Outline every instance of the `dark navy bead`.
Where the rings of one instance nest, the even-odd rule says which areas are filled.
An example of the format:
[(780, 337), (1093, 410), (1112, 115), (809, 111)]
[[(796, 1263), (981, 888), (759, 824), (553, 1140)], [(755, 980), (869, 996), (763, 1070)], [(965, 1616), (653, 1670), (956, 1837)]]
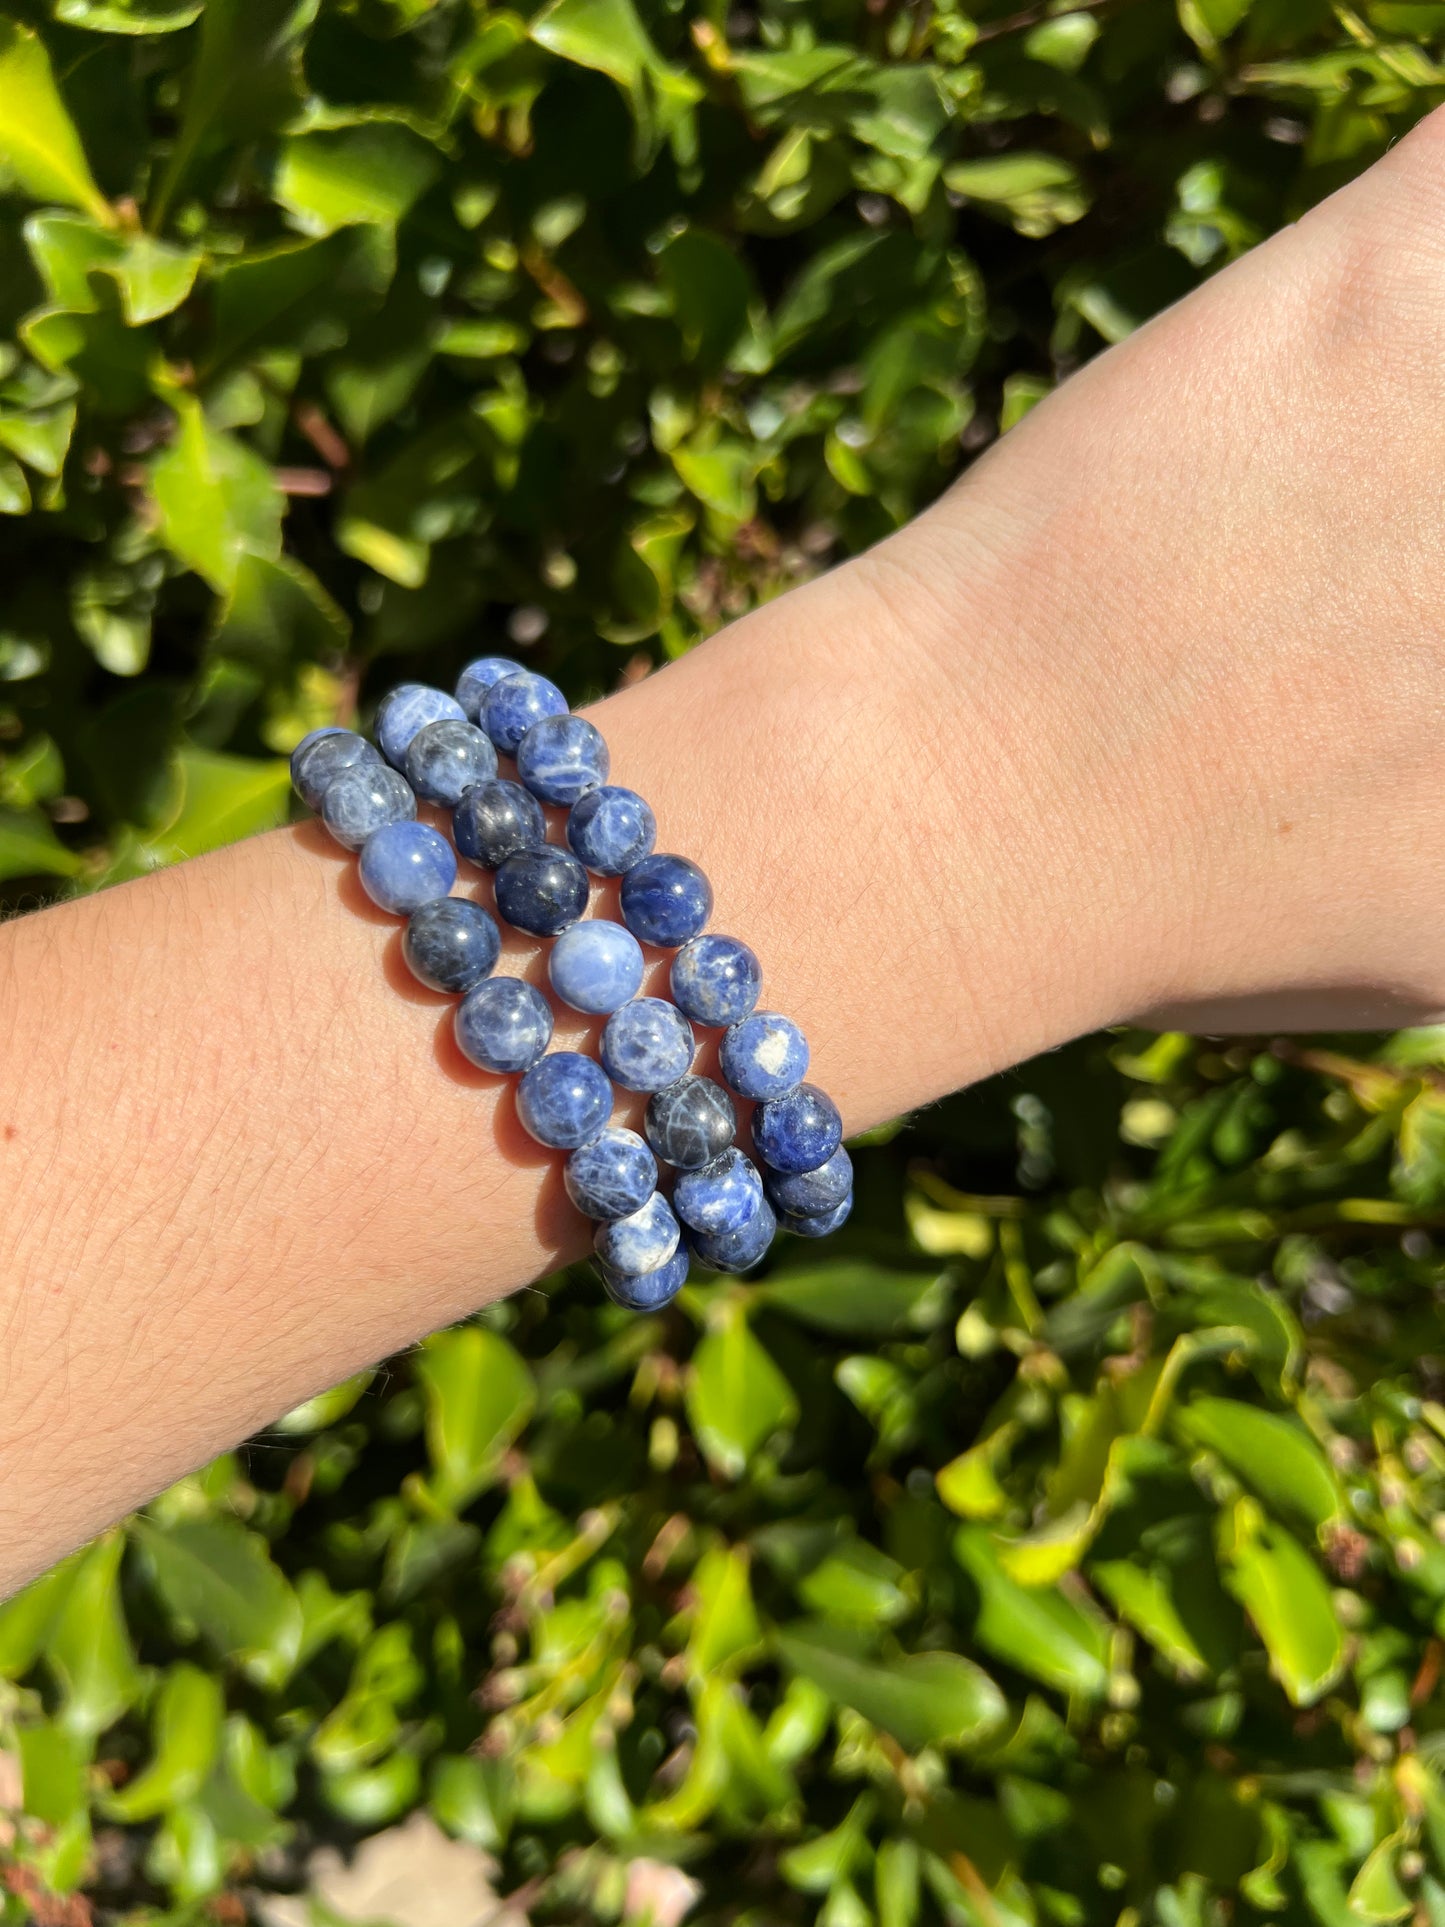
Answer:
[(853, 1192), (853, 1166), (848, 1152), (840, 1147), (827, 1161), (814, 1169), (799, 1173), (768, 1172), (765, 1181), (767, 1195), (781, 1217), (810, 1217), (827, 1215)]
[(737, 1231), (717, 1234), (691, 1232), (689, 1242), (693, 1253), (704, 1267), (726, 1273), (741, 1273), (751, 1268), (761, 1260), (768, 1250), (776, 1231), (776, 1221), (772, 1209), (764, 1198), (753, 1217)]
[(504, 656), (483, 656), (468, 664), (461, 673), (455, 687), (455, 695), (469, 721), (479, 723), (483, 702), (488, 691), (498, 681), (523, 671), (524, 665)]
[(758, 1102), (781, 1097), (802, 1081), (809, 1064), (809, 1047), (801, 1030), (788, 1018), (771, 1012), (756, 1012), (733, 1025), (723, 1036), (720, 1047), (720, 1066), (727, 1083), (742, 1096)]
[(419, 683), (404, 683), (389, 693), (378, 707), (374, 721), (374, 734), (386, 759), (399, 769), (403, 767), (407, 749), (416, 733), (427, 724), (447, 718), (466, 720), (462, 707), (454, 698), (444, 692)]
[(778, 1171), (796, 1173), (813, 1171), (829, 1160), (840, 1146), (842, 1131), (840, 1115), (832, 1100), (818, 1087), (805, 1082), (786, 1095), (759, 1105), (752, 1119), (753, 1140), (760, 1156)]
[(602, 1224), (595, 1234), (594, 1245), (597, 1255), (609, 1271), (633, 1274), (645, 1273), (658, 1269), (672, 1257), (678, 1248), (681, 1234), (676, 1217), (666, 1199), (655, 1190), (639, 1209), (626, 1217)]
[(684, 1170), (696, 1170), (720, 1155), (732, 1141), (736, 1126), (736, 1113), (727, 1092), (712, 1080), (701, 1076), (686, 1076), (650, 1097), (645, 1114), (645, 1134), (654, 1151), (664, 1162)]
[(673, 1207), (680, 1220), (694, 1230), (712, 1235), (740, 1230), (750, 1220), (764, 1199), (763, 1181), (755, 1166), (737, 1147), (730, 1147), (706, 1165), (681, 1173), (673, 1190)]
[(676, 1005), (693, 1021), (716, 1029), (733, 1024), (746, 1017), (757, 1001), (761, 986), (761, 967), (755, 954), (744, 942), (725, 935), (704, 934), (691, 939), (678, 953), (671, 967), (670, 984)]
[(320, 811), (326, 787), (342, 770), (359, 765), (380, 765), (382, 759), (373, 745), (357, 733), (337, 726), (327, 726), (311, 732), (297, 745), (290, 758), (291, 781), (296, 792), (311, 810)]
[(615, 1011), (604, 1028), (599, 1045), (599, 1055), (610, 1077), (629, 1091), (657, 1092), (678, 1081), (691, 1067), (696, 1043), (690, 1026), (675, 1006), (661, 998), (641, 997)]
[(659, 1310), (676, 1297), (687, 1278), (689, 1267), (687, 1250), (680, 1244), (673, 1256), (664, 1266), (646, 1274), (625, 1274), (614, 1272), (599, 1260), (597, 1268), (608, 1296), (622, 1308), (637, 1311)]
[(643, 1207), (656, 1188), (657, 1164), (652, 1152), (640, 1136), (627, 1128), (610, 1126), (590, 1142), (572, 1153), (564, 1169), (564, 1185), (574, 1206), (587, 1217), (601, 1221), (621, 1220)]
[(699, 867), (682, 856), (651, 853), (625, 874), (621, 887), (622, 919), (640, 940), (661, 947), (679, 947), (704, 929), (714, 903), (711, 887)]
[(574, 804), (567, 819), (566, 834), (569, 847), (590, 870), (600, 875), (622, 875), (653, 850), (657, 823), (652, 809), (641, 796), (626, 787), (605, 784), (586, 793)]
[(779, 1228), (798, 1236), (809, 1238), (822, 1238), (839, 1229), (849, 1216), (853, 1206), (853, 1194), (850, 1190), (842, 1200), (828, 1212), (810, 1215), (798, 1215), (781, 1212), (776, 1215)]
[(416, 804), (413, 792), (403, 776), (377, 759), (374, 763), (358, 763), (338, 773), (327, 785), (322, 801), (322, 818), (332, 836), (350, 850), (359, 850), (369, 836), (384, 825), (415, 818)]
[(509, 857), (520, 852), (541, 847), (546, 839), (546, 822), (541, 807), (529, 792), (513, 780), (498, 778), (478, 784), (463, 795), (453, 814), (453, 833), (459, 853), (483, 867), (496, 868)]
[(553, 1035), (553, 1015), (545, 997), (531, 984), (515, 977), (493, 977), (476, 986), (458, 1006), (454, 1021), (455, 1038), (461, 1053), (480, 1068), (498, 1074), (510, 1074), (527, 1071), (542, 1057)]
[(497, 753), (483, 732), (467, 721), (452, 718), (425, 725), (413, 737), (405, 756), (405, 774), (418, 795), (434, 803), (454, 808), (468, 789), (497, 776)]
[(645, 962), (636, 939), (621, 925), (601, 918), (575, 922), (559, 936), (548, 958), (549, 979), (557, 996), (575, 1010), (594, 1015), (611, 1013), (635, 998), (641, 986)]
[(431, 989), (452, 994), (466, 993), (490, 974), (500, 955), (500, 934), (495, 920), (483, 906), (467, 898), (448, 896), (426, 903), (411, 914), (403, 938), (403, 955), (415, 978)]
[(573, 1051), (557, 1051), (544, 1056), (523, 1076), (517, 1088), (518, 1114), (526, 1130), (540, 1143), (553, 1148), (576, 1149), (598, 1135), (608, 1123), (612, 1110), (613, 1090), (604, 1072), (593, 1060)]
[(569, 853), (554, 846), (546, 845), (507, 858), (495, 875), (495, 897), (499, 913), (513, 926), (535, 936), (555, 936), (579, 919), (587, 907), (589, 889), (587, 875), (581, 864)]
[(515, 749), (518, 777), (536, 796), (553, 805), (569, 806), (606, 781), (610, 764), (609, 751), (598, 729), (585, 718), (569, 714), (546, 717), (532, 726)]
[(497, 749), (509, 754), (515, 753), (523, 737), (532, 726), (545, 717), (566, 714), (568, 706), (562, 692), (546, 678), (524, 669), (494, 683), (488, 691), (481, 709), (480, 722)]
[(401, 821), (381, 826), (367, 840), (360, 853), (359, 870), (361, 882), (373, 901), (385, 911), (408, 916), (428, 902), (447, 896), (456, 881), (457, 867), (455, 854), (449, 842), (434, 829), (415, 821)]

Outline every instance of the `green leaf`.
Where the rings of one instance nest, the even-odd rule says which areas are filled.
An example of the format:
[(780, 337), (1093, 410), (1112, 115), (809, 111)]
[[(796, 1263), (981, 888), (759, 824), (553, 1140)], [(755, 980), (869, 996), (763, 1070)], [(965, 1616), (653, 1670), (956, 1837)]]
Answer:
[(52, 1828), (63, 1828), (87, 1807), (86, 1771), (90, 1756), (90, 1742), (55, 1722), (44, 1722), (20, 1727), (16, 1733), (23, 1788), (24, 1812)]
[(694, 1354), (687, 1377), (686, 1400), (689, 1423), (708, 1462), (729, 1478), (739, 1479), (751, 1458), (768, 1439), (794, 1422), (799, 1408), (790, 1384), (750, 1329), (741, 1299), (728, 1297)]
[(116, 33), (126, 35), (145, 35), (175, 32), (194, 23), (202, 12), (203, 0), (183, 0), (179, 5), (173, 0), (52, 0), (55, 18), (68, 26), (99, 33)]
[(738, 1670), (738, 1662), (755, 1653), (762, 1638), (749, 1580), (749, 1559), (745, 1547), (714, 1548), (704, 1555), (695, 1570), (690, 1585), (697, 1598), (697, 1608), (687, 1648), (687, 1661), (694, 1678), (716, 1677), (724, 1669)]
[(48, 213), (32, 215), (23, 227), (27, 247), (54, 307), (70, 312), (94, 312), (99, 305), (89, 277), (103, 273), (113, 281), (119, 293), (122, 313), (127, 326), (141, 326), (175, 310), (189, 295), (203, 258), (198, 250), (177, 248), (147, 235), (124, 235), (72, 214)]
[(283, 501), (273, 482), (269, 466), (241, 442), (209, 426), (198, 402), (184, 397), (177, 402), (178, 431), (172, 444), (151, 462), (149, 480), (161, 538), (175, 556), (221, 594), (234, 590), (242, 556), (249, 553), (273, 559), (280, 554)]
[(1233, 1399), (1199, 1396), (1175, 1414), (1175, 1427), (1188, 1442), (1215, 1452), (1275, 1512), (1288, 1523), (1316, 1530), (1340, 1516), (1342, 1503), (1337, 1481), (1328, 1459), (1299, 1421)]
[(126, 1823), (152, 1819), (197, 1795), (209, 1775), (219, 1753), (224, 1702), (218, 1680), (183, 1662), (171, 1668), (162, 1683), (153, 1716), (153, 1747), (151, 1759), (138, 1775), (105, 1801), (108, 1816)]
[(33, 200), (82, 208), (101, 224), (110, 225), (115, 217), (93, 179), (79, 135), (57, 87), (47, 49), (37, 33), (27, 27), (0, 17), (0, 161), (8, 167), (24, 192)]
[(1008, 1709), (1003, 1693), (976, 1663), (951, 1652), (921, 1652), (885, 1661), (870, 1660), (860, 1640), (840, 1627), (822, 1622), (800, 1622), (779, 1631), (778, 1650), (788, 1666), (879, 1727), (891, 1733), (909, 1752), (929, 1746), (970, 1748), (977, 1745), (1000, 1729)]
[(1345, 1661), (1344, 1634), (1335, 1611), (1329, 1586), (1316, 1563), (1292, 1535), (1264, 1517), (1250, 1501), (1241, 1501), (1221, 1522), (1221, 1549), (1226, 1582), (1248, 1613), (1268, 1653), (1271, 1669), (1295, 1705), (1313, 1705), (1337, 1678)]
[(753, 1290), (759, 1301), (821, 1331), (852, 1336), (887, 1336), (901, 1329), (920, 1331), (936, 1327), (947, 1314), (947, 1277), (937, 1272), (909, 1273), (859, 1260), (845, 1259), (814, 1266), (781, 1271)]
[(639, 159), (651, 158), (658, 138), (669, 138), (680, 155), (690, 156), (694, 141), (693, 110), (703, 91), (691, 75), (666, 63), (658, 54), (631, 0), (553, 0), (530, 22), (530, 38), (560, 58), (604, 73), (627, 93), (636, 127)]
[(276, 1686), (289, 1675), (299, 1652), (302, 1627), (301, 1609), (290, 1585), (271, 1557), (265, 1541), (231, 1520), (182, 1520), (162, 1530), (142, 1517), (130, 1528), (151, 1565), (156, 1591), (172, 1615), (264, 1686)]
[(1088, 1698), (1098, 1698), (1108, 1686), (1109, 1632), (1107, 1622), (1058, 1590), (1026, 1587), (1006, 1575), (984, 1529), (964, 1526), (953, 1540), (957, 1558), (978, 1588), (980, 1603), (974, 1626), (975, 1636), (990, 1653), (1049, 1686)]
[(429, 1488), (437, 1504), (458, 1512), (496, 1479), (503, 1455), (526, 1423), (535, 1405), (536, 1389), (526, 1363), (502, 1336), (475, 1324), (429, 1338), (416, 1360), (415, 1368), (426, 1398), (426, 1437), (433, 1470)]
[(108, 1533), (83, 1555), (66, 1590), (55, 1624), (46, 1642), (46, 1656), (61, 1685), (60, 1721), (70, 1732), (93, 1737), (114, 1723), (138, 1697), (142, 1685), (121, 1603), (119, 1569), (125, 1541), (119, 1532)]
[(195, 856), (285, 823), (290, 797), (289, 763), (285, 758), (263, 760), (234, 756), (187, 746), (178, 751), (174, 761), (177, 804), (173, 815), (147, 839), (148, 860), (166, 864)]
[(68, 1557), (4, 1603), (0, 1603), (0, 1678), (15, 1680), (24, 1677), (44, 1649), (85, 1554), (81, 1551)]
[(73, 878), (82, 873), (84, 860), (61, 842), (48, 820), (39, 810), (20, 812), (0, 809), (0, 882), (15, 877), (46, 875)]
[(283, 142), (271, 184), (275, 199), (293, 215), (296, 225), (306, 233), (323, 236), (347, 226), (367, 223), (389, 227), (401, 220), (440, 173), (440, 156), (406, 128), (394, 123), (379, 122), (350, 128), (300, 135)]
[(983, 159), (954, 162), (944, 169), (944, 181), (951, 191), (977, 203), (987, 212), (1007, 221), (1022, 235), (1032, 239), (1044, 238), (1059, 227), (1077, 222), (1089, 209), (1089, 195), (1077, 171), (1070, 162), (1050, 153), (1019, 151)]
[(0, 415), (0, 445), (40, 474), (53, 478), (61, 473), (75, 424), (76, 410), (73, 400), (52, 407)]
[(255, 250), (213, 270), (214, 328), (204, 369), (210, 374), (278, 348), (310, 356), (341, 344), (387, 288), (395, 265), (394, 244), (382, 230), (365, 227), (321, 238)]

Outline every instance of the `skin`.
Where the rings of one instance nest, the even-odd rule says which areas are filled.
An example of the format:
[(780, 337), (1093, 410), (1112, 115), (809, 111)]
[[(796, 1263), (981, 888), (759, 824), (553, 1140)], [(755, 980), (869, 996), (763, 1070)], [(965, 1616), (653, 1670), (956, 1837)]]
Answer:
[[(877, 550), (753, 614), (676, 665), (597, 707), (616, 776), (649, 796), (665, 847), (692, 855), (714, 880), (717, 928), (746, 935), (766, 964), (764, 1003), (794, 1015), (812, 1040), (814, 1073), (857, 1131), (1092, 1028), (1131, 1017), (1216, 1030), (1395, 1024), (1445, 1011), (1445, 840), (1431, 833), (1445, 781), (1445, 468), (1445, 119), (1436, 116), (1359, 181), (1080, 373), (1016, 428), (939, 505)], [(401, 960), (399, 925), (365, 902), (351, 858), (305, 824), (0, 931), (0, 996), (11, 1038), (0, 1058), (0, 1589), (16, 1585), (169, 1481), (323, 1386), (583, 1252), (588, 1233), (563, 1196), (559, 1160), (524, 1137), (506, 1084), (470, 1068), (451, 1043), (448, 1002), (415, 984)], [(514, 938), (499, 967), (539, 976), (542, 947)], [(558, 1044), (593, 1043), (597, 1024), (559, 1024)], [(615, 886), (594, 890), (593, 913), (615, 911)]]

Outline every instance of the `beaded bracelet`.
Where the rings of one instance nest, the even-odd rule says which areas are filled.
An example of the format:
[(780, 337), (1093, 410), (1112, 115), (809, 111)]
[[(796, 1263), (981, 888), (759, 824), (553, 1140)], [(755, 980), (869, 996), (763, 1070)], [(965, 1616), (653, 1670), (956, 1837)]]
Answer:
[[(520, 1121), (540, 1143), (570, 1152), (563, 1178), (572, 1203), (599, 1224), (594, 1242), (604, 1287), (617, 1302), (637, 1310), (668, 1303), (687, 1277), (689, 1251), (712, 1270), (745, 1272), (764, 1256), (778, 1227), (817, 1238), (840, 1226), (852, 1208), (852, 1170), (835, 1105), (805, 1078), (809, 1053), (805, 1037), (788, 1018), (754, 1009), (762, 984), (757, 956), (738, 939), (704, 932), (714, 899), (705, 875), (686, 858), (655, 853), (656, 818), (637, 793), (608, 783), (609, 752), (594, 724), (572, 714), (556, 685), (505, 657), (482, 657), (463, 670), (455, 694), (406, 683), (384, 698), (375, 716), (376, 747), (334, 725), (311, 733), (292, 754), (293, 785), (341, 843), (360, 852), (360, 879), (375, 903), (408, 919), (402, 947), (410, 969), (428, 987), (461, 997), (454, 1020), (459, 1048), (486, 1071), (517, 1074)], [(458, 865), (448, 840), (416, 820), (417, 796), (450, 810), (457, 852), (493, 872), (497, 912), (517, 929), (553, 940), (547, 970), (554, 993), (575, 1010), (608, 1018), (599, 1044), (601, 1067), (577, 1051), (549, 1051), (554, 1021), (545, 997), (522, 979), (492, 976), (502, 944), (495, 918), (473, 900), (451, 896)], [(723, 1030), (719, 1066), (731, 1091), (755, 1103), (751, 1134), (766, 1176), (735, 1146), (736, 1112), (727, 1089), (690, 1071), (697, 1043), (690, 1022)], [(676, 951), (669, 978), (674, 1001), (641, 996), (644, 942)], [(587, 871), (621, 878), (621, 922), (582, 918), (591, 891)], [(611, 1123), (614, 1082), (648, 1096), (643, 1136)], [(542, 803), (568, 807), (567, 850), (548, 843)], [(657, 1190), (657, 1159), (678, 1170), (671, 1203)], [(498, 751), (513, 758), (519, 782), (498, 775)]]

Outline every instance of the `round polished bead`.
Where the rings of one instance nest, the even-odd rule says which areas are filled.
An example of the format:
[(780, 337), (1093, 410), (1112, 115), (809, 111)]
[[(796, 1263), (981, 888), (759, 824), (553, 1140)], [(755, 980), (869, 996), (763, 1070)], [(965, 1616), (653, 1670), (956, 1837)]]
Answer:
[(773, 1012), (755, 1012), (729, 1028), (720, 1043), (720, 1066), (727, 1083), (740, 1095), (759, 1102), (780, 1097), (797, 1086), (808, 1072), (809, 1048), (802, 1031), (789, 1019)]
[(673, 960), (669, 981), (676, 1004), (693, 1021), (716, 1029), (733, 1024), (746, 1017), (756, 1003), (761, 987), (761, 967), (754, 952), (738, 939), (719, 934), (703, 934), (688, 941)]
[(509, 857), (526, 850), (540, 848), (546, 841), (546, 820), (536, 799), (517, 782), (496, 777), (465, 791), (453, 814), (453, 833), (459, 853), (483, 867), (496, 868)]
[(523, 665), (510, 658), (492, 655), (475, 659), (462, 670), (455, 687), (455, 696), (469, 721), (478, 724), (486, 694), (495, 683), (509, 676), (523, 672)]
[(563, 1050), (545, 1055), (523, 1076), (517, 1088), (518, 1113), (525, 1128), (539, 1142), (549, 1147), (572, 1150), (584, 1145), (601, 1132), (612, 1115), (613, 1089), (599, 1064), (577, 1052)]
[(753, 1217), (737, 1230), (719, 1234), (691, 1233), (689, 1240), (693, 1253), (704, 1267), (726, 1273), (741, 1273), (755, 1266), (768, 1251), (776, 1230), (776, 1221), (772, 1209), (764, 1198)]
[(690, 1025), (674, 1005), (661, 998), (641, 997), (615, 1011), (602, 1031), (598, 1052), (610, 1078), (628, 1090), (651, 1093), (662, 1090), (685, 1076), (691, 1066), (696, 1044)]
[(701, 1168), (682, 1172), (673, 1191), (673, 1207), (680, 1220), (695, 1231), (711, 1234), (738, 1231), (750, 1220), (764, 1199), (763, 1181), (756, 1167), (740, 1150), (731, 1146)]
[(681, 1235), (677, 1220), (667, 1200), (655, 1190), (640, 1208), (627, 1216), (601, 1225), (594, 1236), (594, 1246), (598, 1256), (610, 1271), (637, 1274), (655, 1270), (667, 1262), (677, 1250)]
[(388, 694), (377, 708), (374, 724), (374, 734), (386, 759), (399, 769), (403, 767), (407, 750), (418, 731), (427, 724), (447, 718), (467, 720), (460, 704), (446, 692), (418, 683), (403, 683)]
[(650, 1272), (641, 1274), (627, 1274), (614, 1271), (599, 1260), (597, 1266), (606, 1293), (616, 1304), (628, 1310), (647, 1311), (661, 1309), (676, 1296), (686, 1281), (689, 1269), (689, 1254), (682, 1244), (664, 1266)]
[(840, 1115), (832, 1100), (818, 1087), (804, 1082), (783, 1097), (760, 1104), (752, 1119), (753, 1140), (760, 1156), (778, 1171), (790, 1173), (811, 1172), (829, 1160), (840, 1146), (842, 1131)]
[(529, 1070), (544, 1055), (553, 1034), (553, 1014), (544, 996), (531, 984), (515, 977), (493, 977), (477, 985), (458, 1006), (454, 1020), (455, 1039), (462, 1054), (478, 1067), (496, 1074), (513, 1074)]
[(495, 878), (495, 894), (498, 912), (515, 927), (535, 936), (555, 936), (579, 919), (587, 907), (589, 888), (586, 872), (571, 854), (549, 844), (508, 857), (498, 868)]
[(327, 785), (322, 801), (322, 818), (332, 837), (349, 849), (358, 850), (373, 833), (385, 825), (416, 818), (415, 796), (404, 777), (377, 759), (371, 763), (358, 763), (339, 772)]
[(448, 895), (457, 878), (456, 856), (449, 842), (434, 829), (412, 820), (383, 825), (368, 838), (360, 853), (359, 871), (362, 884), (373, 901), (384, 910), (408, 916), (425, 904)]
[(621, 908), (624, 921), (640, 940), (661, 947), (679, 947), (702, 930), (711, 914), (713, 899), (711, 887), (702, 871), (687, 858), (669, 854), (649, 854), (627, 872), (621, 884)]
[(605, 784), (582, 795), (573, 806), (566, 821), (567, 844), (588, 869), (600, 875), (622, 875), (653, 850), (657, 823), (652, 809), (641, 796), (627, 787)]
[(853, 1166), (848, 1152), (840, 1147), (822, 1164), (814, 1169), (798, 1173), (768, 1172), (765, 1182), (768, 1198), (781, 1217), (806, 1217), (825, 1216), (851, 1195), (853, 1186)]
[(564, 1170), (564, 1185), (574, 1206), (587, 1217), (606, 1222), (624, 1218), (639, 1210), (656, 1191), (657, 1163), (649, 1147), (637, 1133), (623, 1127), (609, 1126), (589, 1143), (571, 1153)]
[(291, 781), (296, 792), (312, 810), (320, 810), (326, 788), (341, 771), (359, 765), (379, 766), (382, 759), (373, 745), (357, 733), (337, 726), (327, 726), (310, 733), (297, 745), (290, 758)]
[(483, 906), (467, 898), (445, 896), (424, 904), (411, 914), (403, 938), (403, 955), (414, 976), (430, 989), (453, 994), (466, 993), (490, 974), (500, 954), (500, 934), (495, 920)]
[(530, 727), (516, 749), (516, 765), (521, 782), (546, 803), (568, 807), (605, 782), (611, 763), (606, 743), (594, 725), (583, 717), (568, 714), (547, 717)]
[(607, 920), (596, 919), (574, 923), (557, 938), (548, 959), (549, 980), (558, 997), (572, 1008), (588, 1014), (609, 1014), (636, 997), (644, 973), (644, 959), (636, 939), (622, 926)]
[(431, 802), (455, 808), (468, 788), (495, 778), (497, 770), (496, 751), (484, 733), (468, 721), (449, 718), (423, 726), (412, 739), (405, 757), (405, 773), (417, 794)]
[(536, 673), (523, 669), (495, 682), (487, 692), (480, 714), (481, 724), (497, 749), (513, 755), (527, 731), (544, 717), (565, 715), (568, 707), (565, 696), (552, 682)]
[(684, 1170), (698, 1169), (720, 1155), (732, 1141), (736, 1126), (735, 1110), (726, 1091), (712, 1080), (699, 1076), (686, 1076), (650, 1097), (645, 1114), (645, 1132), (654, 1151), (664, 1162)]
[(777, 1221), (779, 1228), (805, 1238), (822, 1238), (839, 1229), (852, 1212), (853, 1194), (850, 1190), (840, 1202), (827, 1212), (806, 1215), (777, 1212)]

